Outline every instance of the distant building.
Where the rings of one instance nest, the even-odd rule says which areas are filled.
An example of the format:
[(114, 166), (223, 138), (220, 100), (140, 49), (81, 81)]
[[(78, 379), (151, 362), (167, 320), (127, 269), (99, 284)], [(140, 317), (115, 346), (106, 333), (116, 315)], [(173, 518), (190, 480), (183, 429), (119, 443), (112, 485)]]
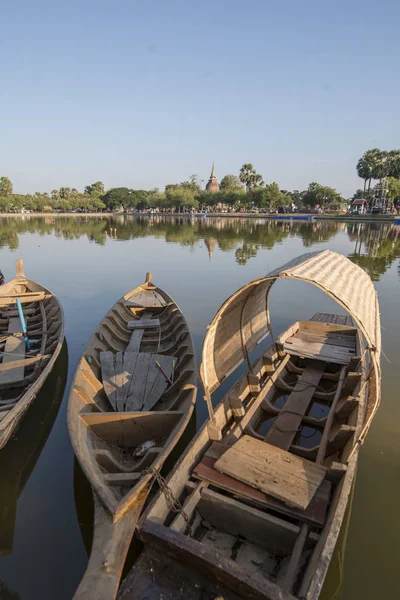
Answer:
[(368, 207), (368, 201), (365, 199), (357, 199), (353, 201), (352, 206), (352, 210), (353, 212), (357, 212), (359, 214), (364, 214), (366, 211)]
[(211, 193), (215, 193), (220, 191), (220, 186), (215, 175), (214, 164), (213, 162), (211, 174), (208, 182), (206, 186), (206, 191)]

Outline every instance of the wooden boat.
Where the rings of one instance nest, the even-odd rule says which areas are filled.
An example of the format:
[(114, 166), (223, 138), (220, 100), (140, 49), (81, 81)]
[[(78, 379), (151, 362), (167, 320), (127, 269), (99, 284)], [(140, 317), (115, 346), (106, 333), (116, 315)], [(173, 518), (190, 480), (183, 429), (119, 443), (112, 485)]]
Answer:
[(67, 345), (65, 341), (52, 371), (46, 380), (36, 400), (27, 413), (18, 431), (18, 439), (4, 448), (0, 454), (0, 471), (1, 475), (0, 498), (0, 555), (9, 555), (13, 553), (14, 532), (16, 524), (18, 501), (33, 471), (50, 434), (63, 398), (67, 378), (68, 366), (68, 354)]
[[(209, 326), (204, 343), (200, 372), (210, 416), (167, 480), (168, 492), (180, 503), (172, 513), (164, 493), (160, 492), (145, 512), (137, 529), (146, 549), (121, 588), (119, 598), (124, 600), (165, 597), (199, 600), (206, 591), (210, 597), (285, 600), (318, 598), (340, 532), (355, 474), (359, 449), (380, 401), (380, 319), (376, 293), (368, 274), (344, 257), (331, 251), (307, 254), (262, 278), (245, 285), (224, 303)], [(318, 313), (310, 321), (293, 323), (264, 353), (260, 343), (270, 331), (268, 300), (271, 287), (280, 277), (310, 282), (323, 290), (350, 313), (349, 317)], [(211, 395), (244, 360), (248, 368), (215, 409), (211, 405)]]
[(61, 349), (64, 338), (64, 321), (62, 308), (58, 300), (50, 291), (39, 284), (24, 277), (23, 262), (20, 258), (16, 263), (16, 277), (0, 287), (0, 328), (2, 360), (0, 364), (0, 448), (3, 448), (16, 431), (26, 411), (33, 401), (53, 367)]
[(172, 298), (152, 283), (151, 274), (147, 274), (146, 282), (123, 296), (106, 315), (88, 343), (76, 371), (69, 398), (68, 423), (71, 441), (81, 467), (92, 486), (95, 511), (93, 544), (88, 566), (74, 598), (115, 598), (122, 570), (133, 533), (154, 477), (160, 482), (159, 470), (186, 428), (194, 408), (197, 390), (195, 361), (192, 341), (184, 316)]

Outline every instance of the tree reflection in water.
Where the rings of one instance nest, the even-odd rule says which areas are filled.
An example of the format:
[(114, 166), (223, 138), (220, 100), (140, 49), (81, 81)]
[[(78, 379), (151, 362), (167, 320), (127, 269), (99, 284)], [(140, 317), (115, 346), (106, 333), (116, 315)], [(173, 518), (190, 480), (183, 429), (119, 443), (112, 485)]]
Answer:
[(388, 223), (347, 223), (331, 221), (316, 221), (308, 222), (254, 219), (207, 217), (209, 218), (172, 217), (159, 215), (134, 217), (121, 215), (80, 216), (76, 217), (60, 216), (37, 217), (29, 215), (22, 217), (5, 217), (0, 219), (0, 246), (6, 246), (12, 249), (18, 249), (20, 234), (33, 233), (43, 236), (52, 234), (65, 240), (73, 240), (85, 236), (89, 241), (102, 245), (115, 240), (123, 241), (149, 237), (162, 238), (169, 243), (175, 243), (190, 249), (204, 245), (211, 261), (215, 249), (224, 252), (234, 252), (235, 259), (238, 264), (244, 265), (262, 249), (266, 248), (271, 249), (277, 244), (290, 237), (300, 237), (304, 246), (308, 248), (318, 244), (327, 242), (340, 232), (347, 232), (349, 239), (355, 242), (355, 248), (350, 258), (366, 270), (373, 280), (377, 280), (400, 254), (400, 243), (399, 228)]

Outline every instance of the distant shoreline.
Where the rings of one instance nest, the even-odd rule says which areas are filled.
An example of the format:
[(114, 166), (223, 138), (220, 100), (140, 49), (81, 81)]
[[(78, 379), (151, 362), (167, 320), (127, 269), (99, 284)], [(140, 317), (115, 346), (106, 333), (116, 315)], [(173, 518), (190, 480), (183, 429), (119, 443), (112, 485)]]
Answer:
[(186, 213), (156, 213), (152, 214), (140, 213), (119, 213), (121, 212), (97, 213), (0, 213), (0, 218), (18, 217), (21, 218), (44, 217), (59, 218), (103, 218), (119, 216), (142, 217), (165, 217), (206, 218), (231, 218), (296, 221), (324, 221), (357, 222), (385, 222), (394, 223), (400, 219), (400, 215), (330, 215), (308, 214), (295, 213), (293, 214), (282, 214), (272, 215), (263, 213), (259, 214), (255, 213), (212, 213), (202, 214), (198, 213), (194, 214)]

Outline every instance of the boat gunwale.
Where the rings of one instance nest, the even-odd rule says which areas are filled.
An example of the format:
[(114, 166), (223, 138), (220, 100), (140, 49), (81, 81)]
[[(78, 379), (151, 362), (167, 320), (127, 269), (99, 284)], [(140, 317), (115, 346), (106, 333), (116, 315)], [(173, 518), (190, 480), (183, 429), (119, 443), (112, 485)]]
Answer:
[[(73, 392), (75, 388), (84, 364), (88, 364), (86, 358), (87, 349), (96, 340), (96, 336), (104, 321), (114, 310), (120, 304), (133, 316), (130, 308), (140, 310), (144, 307), (126, 307), (124, 303), (137, 293), (144, 291), (150, 286), (152, 291), (159, 293), (167, 303), (161, 310), (173, 305), (178, 309), (176, 315), (183, 318), (186, 327), (187, 333), (182, 343), (190, 341), (189, 347), (192, 351), (193, 367), (191, 377), (192, 383), (187, 382), (179, 389), (180, 393), (185, 390), (192, 392), (186, 401), (187, 406), (162, 447), (163, 449), (153, 461), (151, 467), (157, 470), (161, 467), (185, 430), (194, 410), (197, 392), (197, 372), (193, 340), (183, 313), (176, 301), (163, 290), (154, 284), (145, 282), (127, 292), (113, 304), (98, 324), (83, 351), (71, 384), (68, 402), (67, 422), (71, 443), (78, 461), (92, 488), (93, 493), (97, 495), (104, 505), (115, 523), (119, 521), (134, 505), (136, 497), (155, 475), (149, 472), (143, 475), (138, 481), (121, 499), (117, 500), (110, 485), (106, 483), (93, 452), (93, 447), (88, 438), (87, 429), (80, 429), (74, 425), (78, 417), (84, 413), (85, 406), (76, 414)], [(113, 414), (118, 415), (118, 411), (100, 411), (103, 414)], [(88, 454), (87, 458), (82, 456), (82, 443)], [(141, 413), (143, 411), (129, 411), (132, 415)], [(125, 415), (131, 414), (125, 411)], [(90, 462), (86, 459), (90, 456)], [(162, 307), (153, 307), (157, 309)]]
[[(0, 448), (5, 446), (14, 432), (25, 412), (33, 401), (41, 388), (45, 380), (51, 371), (63, 345), (65, 334), (65, 324), (63, 307), (57, 296), (44, 286), (37, 282), (24, 276), (17, 276), (2, 286), (0, 290), (0, 298), (17, 284), (21, 284), (29, 286), (36, 286), (47, 294), (51, 295), (50, 301), (54, 300), (57, 306), (59, 317), (59, 326), (56, 339), (57, 345), (52, 354), (50, 359), (38, 376), (34, 381), (26, 386), (22, 396), (4, 419), (0, 422)], [(43, 303), (45, 299), (36, 302)]]

